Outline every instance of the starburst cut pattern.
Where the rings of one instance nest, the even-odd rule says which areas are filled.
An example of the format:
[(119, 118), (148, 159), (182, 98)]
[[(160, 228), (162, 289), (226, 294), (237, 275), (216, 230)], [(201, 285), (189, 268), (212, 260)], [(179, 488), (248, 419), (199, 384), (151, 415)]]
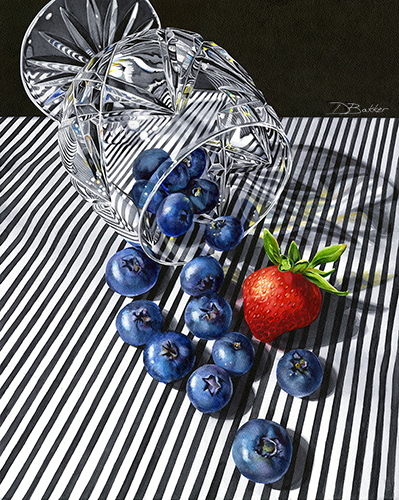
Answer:
[(114, 43), (133, 33), (144, 32), (153, 27), (160, 27), (159, 19), (149, 3), (145, 0), (139, 0), (123, 2), (122, 0), (87, 0), (86, 4), (80, 0), (58, 0), (50, 3), (34, 21), (28, 31), (23, 44), (22, 69), (22, 76), (28, 92), (40, 109), (57, 120), (61, 119), (63, 101), (73, 79), (77, 73), (100, 53)]

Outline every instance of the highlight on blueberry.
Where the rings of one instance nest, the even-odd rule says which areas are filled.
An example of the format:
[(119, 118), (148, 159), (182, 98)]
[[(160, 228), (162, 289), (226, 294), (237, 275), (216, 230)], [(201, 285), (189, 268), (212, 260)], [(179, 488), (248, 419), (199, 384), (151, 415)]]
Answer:
[(192, 334), (199, 338), (209, 340), (218, 339), (226, 333), (230, 325), (232, 318), (232, 310), (230, 305), (225, 298), (215, 293), (211, 293), (192, 298), (188, 304), (185, 311), (185, 321), (186, 325)]
[(156, 282), (159, 274), (159, 268), (158, 264), (149, 258), (143, 251), (136, 247), (128, 247), (118, 252), (111, 257), (107, 263), (105, 274), (106, 281), (109, 287), (115, 292), (125, 296), (132, 297), (140, 295), (150, 290)]
[(182, 193), (172, 193), (167, 196), (160, 204), (156, 213), (157, 222), (160, 229), (166, 236), (173, 237), (179, 236), (187, 232), (190, 228), (192, 226), (194, 213), (192, 204), (188, 198)]
[(191, 370), (195, 362), (195, 348), (191, 340), (185, 335), (181, 333), (172, 331), (162, 333), (153, 335), (146, 344), (143, 353), (144, 366), (151, 377), (160, 382), (167, 383), (173, 382), (184, 378)]
[(293, 396), (301, 398), (308, 396), (315, 392), (320, 387), (323, 377), (323, 369), (319, 359), (312, 351), (301, 349), (295, 349), (285, 354), (278, 362), (276, 374), (278, 384), (284, 391)]
[(124, 342), (134, 346), (140, 346), (145, 345), (152, 336), (161, 332), (163, 320), (162, 314), (158, 305), (151, 301), (147, 300), (136, 300), (127, 305), (119, 311), (116, 320), (116, 327), (119, 335)]
[(223, 368), (233, 377), (242, 375), (249, 371), (253, 364), (255, 354), (255, 350), (250, 340), (243, 334), (236, 332), (230, 332), (225, 334), (213, 343), (212, 352), (213, 361), (219, 366)]
[(196, 409), (204, 413), (211, 413), (219, 411), (227, 405), (230, 400), (233, 393), (233, 386), (230, 375), (222, 368), (213, 364), (206, 364), (196, 369), (191, 375), (187, 382), (187, 395), (190, 401)]
[(183, 291), (189, 295), (197, 297), (209, 293), (218, 292), (222, 284), (224, 277), (224, 272), (222, 267), (217, 260), (210, 256), (200, 256), (193, 259), (183, 266), (180, 276), (180, 280)]
[(231, 216), (223, 216), (215, 219), (206, 226), (204, 238), (207, 244), (212, 248), (221, 251), (226, 251), (232, 249), (240, 243), (244, 235), (244, 228), (241, 222), (238, 218)]
[(291, 440), (286, 430), (280, 425), (272, 421), (264, 419), (253, 419), (242, 425), (236, 434), (232, 448), (232, 453), (233, 459), (238, 469), (243, 476), (252, 481), (259, 483), (268, 484), (276, 482), (284, 476), (288, 470), (292, 456), (292, 445)]

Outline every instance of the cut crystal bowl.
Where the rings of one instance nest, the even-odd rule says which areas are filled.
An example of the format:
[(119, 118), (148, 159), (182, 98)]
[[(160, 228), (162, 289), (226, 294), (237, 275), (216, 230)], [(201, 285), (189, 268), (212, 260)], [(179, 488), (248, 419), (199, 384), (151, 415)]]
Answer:
[[(226, 51), (213, 42), (205, 41), (199, 34), (175, 28), (162, 28), (153, 7), (145, 0), (130, 1), (114, 0), (56, 0), (49, 3), (35, 18), (27, 32), (22, 46), (21, 72), (26, 91), (42, 112), (59, 122), (58, 140), (62, 162), (76, 190), (108, 224), (129, 242), (140, 244), (146, 253), (159, 263), (170, 265), (183, 264), (200, 253), (209, 254), (213, 252), (204, 241), (205, 226), (216, 217), (230, 215), (240, 218), (247, 236), (262, 221), (276, 202), (289, 176), (291, 168), (290, 146), (278, 117), (246, 72)], [(217, 206), (209, 213), (194, 216), (194, 224), (188, 232), (178, 237), (167, 237), (159, 230), (155, 216), (146, 209), (163, 181), (176, 166), (199, 146), (207, 152), (207, 167), (203, 176), (218, 183), (220, 196)], [(154, 187), (142, 209), (138, 209), (132, 201), (131, 191), (134, 180), (131, 166), (141, 151), (159, 147), (169, 154), (173, 162)]]

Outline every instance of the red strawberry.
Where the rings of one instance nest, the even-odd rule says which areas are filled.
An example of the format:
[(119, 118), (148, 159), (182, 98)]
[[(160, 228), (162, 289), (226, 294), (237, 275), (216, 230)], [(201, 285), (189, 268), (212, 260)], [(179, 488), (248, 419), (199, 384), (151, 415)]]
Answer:
[(315, 268), (315, 266), (337, 260), (345, 249), (347, 245), (335, 245), (324, 249), (317, 253), (310, 263), (300, 258), (299, 251), (294, 241), (290, 245), (288, 258), (281, 254), (278, 243), (269, 231), (265, 229), (264, 236), (264, 245), (267, 254), (274, 265), (256, 271), (246, 278), (243, 285), (244, 315), (253, 335), (263, 342), (270, 342), (282, 333), (309, 325), (317, 318), (322, 304), (322, 296), (320, 288), (338, 295), (347, 295), (348, 291), (340, 292), (324, 279), (335, 270), (325, 272)]

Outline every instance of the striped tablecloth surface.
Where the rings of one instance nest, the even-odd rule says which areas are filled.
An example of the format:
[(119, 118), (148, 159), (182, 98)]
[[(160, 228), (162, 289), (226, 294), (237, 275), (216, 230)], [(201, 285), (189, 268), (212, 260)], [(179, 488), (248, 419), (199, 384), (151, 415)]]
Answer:
[[(234, 381), (234, 395), (229, 405), (218, 414), (204, 415), (194, 409), (185, 394), (185, 381), (167, 385), (154, 381), (144, 370), (141, 350), (124, 344), (116, 332), (115, 319), (119, 310), (131, 300), (112, 292), (105, 283), (104, 270), (109, 257), (126, 245), (91, 209), (72, 188), (58, 155), (56, 123), (44, 117), (7, 117), (0, 120), (2, 245), (1, 276), (1, 408), (0, 498), (16, 500), (102, 499), (307, 499), (399, 499), (398, 409), (399, 395), (398, 328), (399, 262), (398, 258), (399, 224), (398, 196), (399, 120), (378, 118), (285, 118), (282, 123), (292, 144), (294, 164), (291, 180), (265, 223), (285, 251), (293, 238), (306, 258), (327, 244), (348, 243), (348, 248), (338, 262), (330, 281), (339, 288), (351, 290), (348, 297), (338, 298), (325, 293), (320, 317), (309, 327), (282, 335), (269, 345), (253, 341), (257, 353), (252, 371)], [(237, 429), (248, 420), (259, 417), (274, 420), (286, 427), (293, 441), (293, 460), (287, 475), (277, 483), (267, 486), (250, 482), (240, 475), (231, 457), (231, 446)], [(231, 329), (251, 336), (243, 316), (242, 282), (249, 273), (269, 263), (262, 248), (261, 227), (232, 251), (219, 256), (226, 273), (221, 292), (235, 309)], [(302, 347), (318, 354), (324, 367), (324, 381), (316, 394), (304, 399), (294, 398), (281, 391), (276, 382), (276, 364), (285, 351)], [(179, 287), (179, 268), (162, 267), (157, 285), (144, 297), (159, 303), (164, 315), (164, 328), (188, 333), (184, 323), (184, 311), (188, 298)], [(198, 365), (211, 361), (212, 343), (194, 339)]]

